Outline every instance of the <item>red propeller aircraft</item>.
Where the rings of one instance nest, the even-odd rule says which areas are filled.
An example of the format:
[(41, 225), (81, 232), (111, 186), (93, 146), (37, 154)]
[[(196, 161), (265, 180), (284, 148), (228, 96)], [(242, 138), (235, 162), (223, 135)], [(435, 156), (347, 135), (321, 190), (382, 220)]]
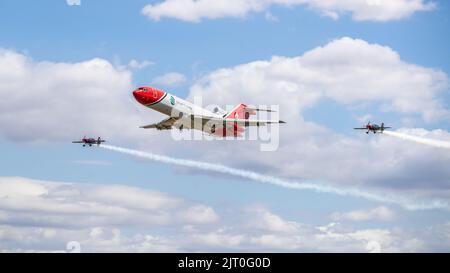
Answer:
[(101, 139), (101, 137), (96, 138), (98, 139), (92, 138), (87, 138), (85, 135), (81, 140), (77, 141), (72, 141), (72, 143), (84, 144), (83, 145), (84, 148), (87, 145), (92, 146), (94, 144), (100, 145), (102, 143), (107, 141)]
[(375, 134), (377, 132), (384, 133), (382, 132), (386, 129), (390, 129), (392, 127), (385, 127), (383, 122), (382, 124), (381, 122), (381, 126), (380, 126), (376, 124), (372, 124), (371, 125), (370, 120), (367, 125), (364, 127), (355, 128), (353, 129), (360, 130), (367, 130), (366, 134), (369, 134), (369, 132), (373, 132)]

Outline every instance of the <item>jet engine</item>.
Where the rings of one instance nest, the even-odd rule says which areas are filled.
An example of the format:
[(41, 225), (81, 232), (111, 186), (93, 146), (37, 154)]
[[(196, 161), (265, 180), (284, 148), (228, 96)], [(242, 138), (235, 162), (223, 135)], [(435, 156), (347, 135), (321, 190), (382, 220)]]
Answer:
[(217, 106), (215, 106), (212, 111), (214, 113), (219, 115), (223, 115), (228, 114), (226, 113), (228, 112), (223, 109)]

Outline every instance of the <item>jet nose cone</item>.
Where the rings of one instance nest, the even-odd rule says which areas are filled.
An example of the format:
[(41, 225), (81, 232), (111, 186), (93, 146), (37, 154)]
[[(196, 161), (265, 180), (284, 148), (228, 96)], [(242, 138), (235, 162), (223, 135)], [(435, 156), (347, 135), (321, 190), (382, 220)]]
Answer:
[(142, 104), (147, 106), (151, 104), (154, 104), (160, 101), (164, 98), (164, 96), (166, 93), (162, 91), (155, 88), (149, 87), (142, 87), (133, 91), (133, 95), (138, 102)]
[(142, 92), (138, 89), (137, 89), (132, 92), (134, 97), (137, 99), (140, 95), (140, 92)]
[(133, 91), (133, 95), (134, 97), (139, 103), (144, 104), (145, 104), (145, 97), (142, 90), (138, 89), (137, 89)]

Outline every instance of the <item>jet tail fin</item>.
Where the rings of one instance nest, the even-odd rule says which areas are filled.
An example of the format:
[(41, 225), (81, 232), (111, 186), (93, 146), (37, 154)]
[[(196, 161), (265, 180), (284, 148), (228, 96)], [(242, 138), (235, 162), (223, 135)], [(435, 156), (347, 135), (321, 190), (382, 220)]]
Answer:
[(238, 119), (249, 119), (250, 115), (254, 115), (258, 114), (256, 113), (261, 111), (266, 112), (276, 112), (275, 110), (246, 105), (247, 104), (242, 104), (237, 105), (232, 111), (228, 112), (225, 116), (225, 118)]
[(234, 119), (248, 119), (251, 113), (250, 112), (245, 110), (245, 108), (248, 106), (244, 104), (239, 104), (232, 110), (226, 114), (225, 118)]

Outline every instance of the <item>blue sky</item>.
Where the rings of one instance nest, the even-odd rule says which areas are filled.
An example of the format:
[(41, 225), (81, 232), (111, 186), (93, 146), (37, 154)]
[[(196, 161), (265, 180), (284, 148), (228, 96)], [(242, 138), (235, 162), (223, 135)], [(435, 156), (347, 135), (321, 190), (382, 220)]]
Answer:
[[(415, 13), (404, 18), (382, 22), (355, 20), (348, 11), (335, 20), (303, 5), (288, 7), (273, 5), (261, 12), (249, 12), (242, 18), (229, 17), (203, 20), (196, 23), (165, 17), (156, 22), (140, 12), (148, 4), (157, 4), (164, 1), (82, 1), (80, 6), (70, 6), (64, 1), (1, 1), (0, 6), (0, 48), (28, 56), (30, 63), (79, 63), (98, 58), (109, 61), (119, 73), (125, 70), (130, 76), (129, 90), (118, 88), (117, 92), (130, 99), (132, 87), (151, 84), (156, 77), (172, 72), (183, 74), (187, 80), (175, 86), (159, 86), (183, 98), (193, 93), (193, 86), (199, 86), (206, 96), (218, 94), (200, 82), (220, 68), (231, 68), (257, 61), (270, 61), (273, 55), (293, 58), (346, 37), (388, 47), (400, 55), (402, 62), (442, 72), (448, 76), (450, 72), (450, 39), (448, 35), (450, 4), (446, 1), (431, 1), (437, 4), (435, 10)], [(6, 133), (16, 128), (4, 126), (0, 131), (0, 177), (20, 177), (45, 181), (72, 182), (107, 186), (117, 184), (163, 192), (181, 199), (211, 207), (220, 217), (219, 222), (208, 223), (204, 228), (213, 233), (226, 226), (236, 233), (258, 236), (235, 216), (242, 211), (252, 214), (253, 210), (248, 208), (258, 207), (256, 214), (267, 215), (264, 211), (281, 219), (283, 224), (301, 223), (314, 227), (337, 223), (343, 226), (339, 230), (367, 231), (376, 234), (363, 239), (361, 245), (355, 246), (355, 242), (345, 242), (288, 249), (294, 251), (364, 251), (366, 241), (377, 240), (381, 229), (395, 235), (397, 229), (410, 231), (411, 237), (394, 238), (390, 241), (401, 242), (415, 239), (423, 241), (417, 248), (379, 243), (388, 251), (448, 251), (450, 243), (435, 244), (436, 238), (419, 232), (424, 228), (435, 228), (448, 235), (449, 212), (443, 209), (410, 211), (399, 206), (344, 196), (286, 189), (233, 177), (201, 172), (137, 159), (129, 156), (98, 149), (83, 149), (69, 143), (86, 133), (106, 131), (94, 128), (80, 128), (87, 117), (98, 114), (93, 111), (84, 113), (79, 124), (73, 124), (72, 131), (80, 134), (53, 136), (61, 127), (53, 125), (68, 123), (63, 118), (39, 130), (29, 129), (32, 137)], [(369, 112), (374, 122), (383, 121), (398, 128), (421, 128), (436, 137), (448, 138), (449, 123), (447, 118), (428, 120), (421, 118), (422, 112), (383, 111), (379, 101), (369, 99), (345, 104), (334, 98), (324, 98), (293, 115), (328, 131), (321, 138), (355, 142), (362, 150), (367, 144), (369, 153), (374, 151), (374, 162), (383, 156), (383, 150), (395, 150), (383, 164), (393, 166), (394, 162), (405, 160), (400, 167), (392, 167), (382, 179), (370, 177), (357, 181), (359, 173), (372, 173), (371, 164), (355, 171), (355, 177), (343, 177), (329, 183), (341, 187), (352, 186), (389, 192), (398, 184), (406, 195), (413, 192), (426, 197), (429, 191), (448, 190), (448, 152), (435, 150), (412, 143), (400, 143), (355, 133), (350, 128), (360, 125), (358, 118)], [(114, 137), (132, 129), (142, 135), (134, 137), (127, 136), (110, 139), (110, 135), (101, 135), (117, 145), (184, 158), (211, 161), (210, 153), (218, 152), (217, 163), (247, 168), (274, 176), (300, 180), (304, 178), (330, 181), (333, 175), (323, 166), (323, 178), (315, 172), (311, 174), (293, 173), (285, 160), (293, 154), (286, 154), (283, 149), (272, 154), (255, 150), (257, 143), (253, 142), (243, 150), (242, 160), (250, 158), (250, 162), (234, 162), (232, 158), (239, 149), (226, 151), (232, 144), (192, 142), (172, 143), (167, 132), (155, 133), (134, 130), (140, 123), (132, 124), (124, 117), (125, 123), (117, 119)], [(271, 251), (286, 251), (278, 246), (251, 243), (233, 246), (199, 243), (194, 240), (177, 246), (175, 250), (228, 250), (267, 249)], [(437, 181), (427, 181), (431, 186), (406, 186), (416, 174), (410, 168), (416, 164), (423, 166), (436, 166)], [(366, 212), (381, 207), (396, 215), (387, 219), (350, 220), (332, 216), (358, 210)], [(196, 225), (189, 222), (181, 224), (175, 223), (148, 228), (139, 226), (139, 232), (170, 235), (176, 245), (181, 227)], [(54, 244), (21, 245), (13, 240), (4, 249), (26, 248), (50, 250), (66, 248), (57, 243), (68, 239), (62, 235)], [(162, 116), (147, 114), (151, 110), (131, 108), (129, 100), (120, 101), (146, 122), (158, 121)], [(446, 86), (437, 96), (445, 109), (449, 109), (450, 95)], [(2, 220), (1, 230), (17, 230), (24, 227), (11, 220)], [(134, 69), (126, 65), (132, 60), (153, 62), (142, 69)], [(345, 158), (333, 153), (341, 165), (359, 158), (357, 153)], [(41, 110), (53, 121), (55, 112), (44, 112), (46, 97), (42, 95)], [(103, 251), (92, 241), (86, 240), (87, 249)], [(53, 85), (59, 87), (50, 91), (63, 97), (65, 86)], [(281, 146), (297, 145), (282, 135)], [(83, 231), (97, 227), (86, 224), (77, 236), (83, 241)], [(78, 108), (74, 106), (64, 114), (76, 117)], [(294, 157), (305, 158), (309, 150), (305, 148)], [(104, 223), (100, 228), (112, 231), (114, 224)], [(298, 133), (299, 137), (315, 137), (319, 132), (309, 134)], [(242, 92), (242, 98), (248, 98), (244, 88), (231, 94)], [(39, 100), (39, 89), (29, 88)], [(449, 195), (431, 195), (448, 201)], [(273, 165), (269, 167), (264, 158), (272, 158)], [(267, 12), (276, 18), (275, 22), (266, 18)], [(372, 170), (383, 169), (376, 161)], [(299, 162), (299, 170), (309, 163)], [(40, 227), (31, 225), (24, 232)], [(437, 134), (434, 129), (443, 129), (442, 135)], [(241, 103), (232, 98), (225, 102)], [(309, 131), (309, 124), (299, 125)], [(286, 126), (298, 127), (293, 121)], [(286, 130), (290, 137), (296, 132)], [(122, 228), (124, 235), (131, 231)], [(369, 104), (362, 108), (357, 106), (365, 103)], [(8, 90), (20, 94), (21, 90)], [(331, 151), (341, 144), (335, 143)], [(247, 146), (241, 142), (237, 147)]]

